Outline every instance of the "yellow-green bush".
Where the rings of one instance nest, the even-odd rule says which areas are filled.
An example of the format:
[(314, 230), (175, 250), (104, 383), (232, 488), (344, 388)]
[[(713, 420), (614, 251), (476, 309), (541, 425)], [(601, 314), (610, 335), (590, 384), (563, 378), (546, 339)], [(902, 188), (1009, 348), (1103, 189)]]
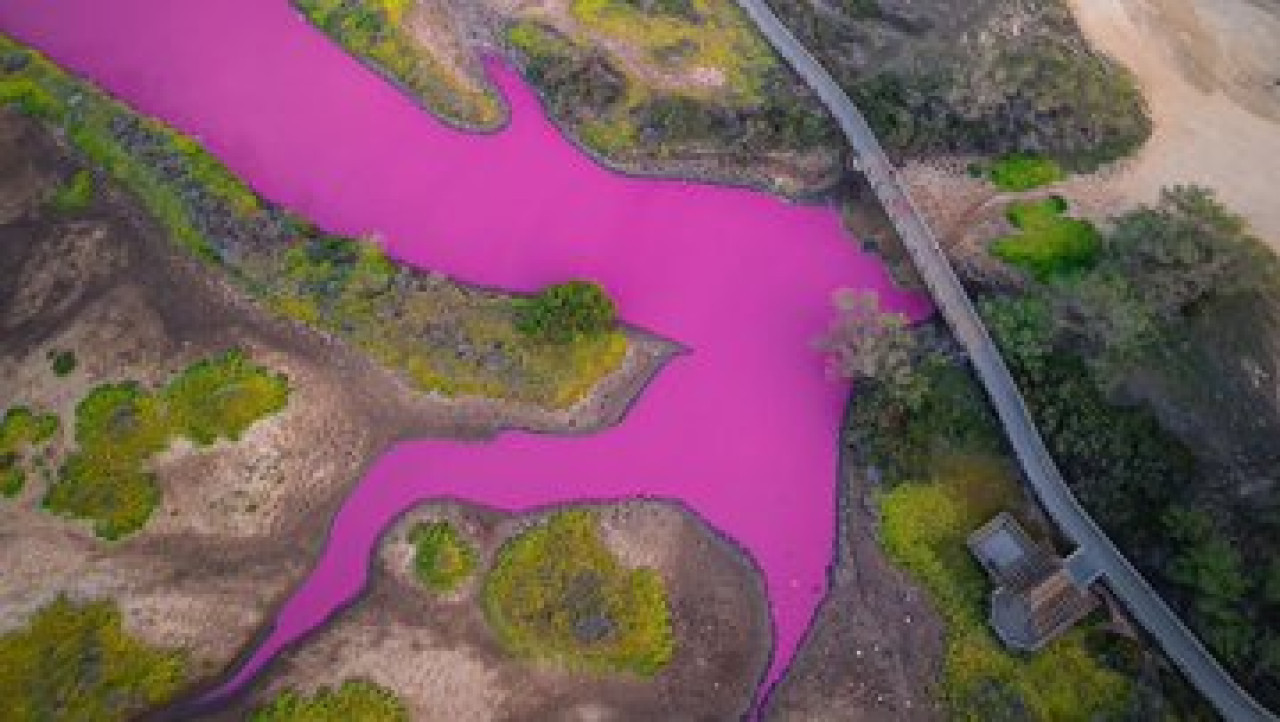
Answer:
[(38, 611), (26, 625), (0, 637), (0, 717), (9, 722), (44, 722), (52, 720), (107, 722), (131, 719), (171, 699), (184, 684), (186, 664), (184, 653), (150, 646), (124, 633), (117, 604), (112, 601), (73, 602), (61, 597)]
[(428, 587), (436, 591), (445, 592), (452, 591), (462, 584), (475, 570), (478, 560), (475, 548), (463, 538), (454, 525), (446, 521), (431, 522), (414, 525), (409, 534), (409, 541), (415, 546), (414, 569), (419, 580)]
[(647, 568), (631, 569), (623, 567), (603, 543), (593, 514), (586, 511), (562, 511), (505, 543), (484, 583), (483, 601), (488, 621), (504, 646), (516, 655), (553, 660), (575, 668), (654, 675), (670, 661), (675, 645), (665, 589), (658, 572)]
[(891, 558), (924, 586), (947, 627), (945, 697), (954, 718), (969, 720), (995, 719), (1010, 709), (1025, 709), (1027, 718), (1047, 722), (1091, 721), (1119, 713), (1127, 707), (1132, 691), (1129, 679), (1104, 665), (1088, 648), (1089, 629), (1076, 628), (1034, 655), (1017, 655), (1005, 650), (986, 624), (990, 584), (966, 548), (966, 537), (998, 512), (1019, 506), (1020, 496), (1012, 468), (994, 458), (957, 455), (937, 462), (932, 480), (899, 484), (881, 497), (883, 543)]
[(29, 451), (46, 443), (57, 431), (60, 425), (59, 418), (51, 414), (36, 414), (26, 407), (19, 406), (8, 409), (0, 422), (0, 496), (16, 496), (22, 489), (25, 483), (25, 475), (21, 467), (22, 457)]
[(348, 680), (336, 689), (323, 687), (311, 695), (302, 695), (294, 691), (286, 691), (265, 706), (253, 711), (250, 722), (409, 722), (409, 714), (403, 703), (392, 691), (364, 680)]
[(77, 450), (67, 459), (43, 500), (44, 507), (52, 512), (93, 522), (94, 532), (105, 539), (117, 539), (143, 527), (161, 500), (161, 490), (145, 464), (177, 438), (186, 438), (199, 445), (209, 445), (220, 439), (236, 440), (251, 424), (285, 407), (289, 391), (287, 378), (252, 363), (242, 351), (233, 350), (190, 366), (159, 392), (149, 392), (132, 382), (102, 385), (92, 390), (77, 406), (76, 431)]

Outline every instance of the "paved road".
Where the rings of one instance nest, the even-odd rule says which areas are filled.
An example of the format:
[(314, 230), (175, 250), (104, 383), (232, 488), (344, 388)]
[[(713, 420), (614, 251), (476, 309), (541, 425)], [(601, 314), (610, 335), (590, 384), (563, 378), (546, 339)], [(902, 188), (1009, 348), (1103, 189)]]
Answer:
[(770, 42), (818, 94), (839, 123), (857, 155), (861, 167), (889, 215), (945, 319), (966, 350), (995, 407), (1026, 476), (1044, 508), (1102, 576), (1120, 600), (1192, 682), (1227, 720), (1238, 721), (1277, 720), (1236, 683), (1124, 556), (1074, 497), (1053, 461), (1004, 362), (973, 305), (923, 217), (901, 183), (869, 125), (847, 95), (762, 0), (737, 0)]

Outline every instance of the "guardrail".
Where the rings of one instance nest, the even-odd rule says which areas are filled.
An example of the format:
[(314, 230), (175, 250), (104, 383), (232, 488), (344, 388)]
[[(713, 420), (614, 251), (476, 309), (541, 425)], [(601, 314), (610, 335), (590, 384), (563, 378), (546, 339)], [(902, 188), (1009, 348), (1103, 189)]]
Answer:
[(1207, 700), (1229, 721), (1274, 721), (1278, 718), (1242, 689), (1104, 533), (1070, 490), (1052, 458), (1005, 363), (975, 307), (926, 221), (897, 175), (869, 124), (841, 87), (762, 0), (736, 0), (762, 33), (816, 93), (839, 123), (857, 155), (857, 161), (893, 223), (941, 313), (965, 349), (992, 402), (1028, 481), (1048, 514), (1086, 555), (1124, 605)]

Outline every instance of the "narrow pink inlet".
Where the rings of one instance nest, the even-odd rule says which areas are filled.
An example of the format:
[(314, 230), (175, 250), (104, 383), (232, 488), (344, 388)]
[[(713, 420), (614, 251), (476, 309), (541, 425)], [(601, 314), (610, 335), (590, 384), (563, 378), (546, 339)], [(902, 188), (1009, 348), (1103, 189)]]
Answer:
[(436, 121), (315, 31), (283, 0), (5, 0), (0, 5), (0, 29), (32, 44), (136, 107), (198, 137), (264, 195), (340, 233), (377, 233), (396, 258), (476, 284), (522, 290), (573, 278), (594, 279), (610, 290), (626, 319), (691, 348), (660, 374), (619, 427), (595, 435), (573, 438), (511, 433), (484, 445), (431, 439), (400, 444), (383, 456), (353, 491), (334, 522), (328, 545), (312, 573), (279, 612), (274, 631), (223, 691), (232, 691), (250, 680), (280, 649), (315, 628), (363, 587), (378, 534), (403, 511), (425, 500), (450, 497), (516, 511), (573, 501), (654, 497), (680, 500), (749, 553), (765, 576), (775, 629), (775, 649), (762, 693), (783, 673), (825, 592), (834, 545), (838, 424), (847, 386), (829, 381), (811, 344), (830, 318), (829, 295), (838, 287), (873, 289), (887, 306), (918, 318), (930, 311), (924, 298), (898, 291), (877, 259), (858, 251), (833, 209), (800, 206), (757, 192), (682, 182), (634, 179), (602, 169), (566, 141), (542, 113), (536, 97), (511, 71), (497, 65), (490, 70), (513, 109), (510, 127), (493, 135), (463, 134)]

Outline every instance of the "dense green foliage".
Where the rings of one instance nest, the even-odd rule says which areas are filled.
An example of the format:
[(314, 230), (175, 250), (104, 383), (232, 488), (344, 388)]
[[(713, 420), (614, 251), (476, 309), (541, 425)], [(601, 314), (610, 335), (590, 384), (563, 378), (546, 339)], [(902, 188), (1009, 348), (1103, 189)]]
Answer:
[(498, 122), (500, 109), (496, 99), (489, 93), (470, 88), (432, 56), (429, 49), (419, 44), (404, 25), (414, 3), (403, 0), (293, 0), (293, 4), (312, 22), (351, 53), (371, 64), (432, 110), (449, 120), (468, 125), (489, 126)]
[(66, 184), (57, 189), (51, 201), (52, 208), (58, 213), (66, 215), (73, 215), (84, 211), (91, 205), (94, 197), (94, 181), (92, 173), (86, 170), (80, 170), (75, 173)]
[(518, 326), (524, 300), (479, 292), (431, 281), (389, 260), (376, 243), (341, 239), (308, 230), (302, 242), (291, 244), (278, 260), (274, 258), (253, 272), (254, 277), (274, 275), (259, 291), (277, 311), (341, 337), (388, 366), (403, 370), (419, 388), (449, 395), (475, 395), (524, 401), (562, 408), (577, 402), (604, 376), (615, 369), (625, 357), (628, 342), (619, 330), (580, 336), (571, 343), (547, 343), (542, 336), (526, 334)]
[(439, 592), (448, 592), (456, 589), (472, 575), (478, 563), (478, 555), (475, 549), (458, 531), (454, 525), (446, 521), (416, 524), (409, 532), (409, 541), (415, 546), (414, 569), (419, 580), (429, 588)]
[(514, 298), (472, 291), (390, 261), (375, 244), (330, 235), (262, 200), (197, 143), (154, 120), (140, 117), (91, 86), (67, 75), (43, 57), (0, 34), (0, 56), (23, 59), (0, 65), (0, 104), (14, 104), (56, 124), (86, 158), (133, 193), (173, 237), (202, 258), (215, 261), (243, 289), (284, 314), (350, 342), (426, 391), (516, 400), (560, 408), (573, 405), (622, 362), (627, 348), (625, 336), (616, 332), (569, 345), (552, 345), (527, 337), (514, 327)]
[(46, 443), (57, 431), (60, 425), (59, 418), (51, 414), (37, 414), (27, 407), (19, 406), (9, 408), (0, 420), (0, 496), (12, 497), (20, 493), (25, 483), (25, 474), (21, 466), (24, 455)]
[[(1153, 399), (1145, 393), (1155, 383), (1239, 389), (1256, 387), (1249, 380), (1209, 379), (1198, 373), (1188, 378), (1184, 366), (1201, 345), (1213, 347), (1225, 342), (1219, 329), (1241, 324), (1238, 308), (1266, 309), (1280, 266), (1248, 233), (1244, 223), (1198, 188), (1167, 189), (1159, 204), (1121, 215), (1102, 238), (1094, 267), (1014, 294), (989, 298), (979, 305), (1007, 359), (1053, 454), (1081, 500), (1139, 567), (1179, 604), (1182, 615), (1221, 659), (1264, 694), (1280, 699), (1280, 623), (1280, 599), (1269, 597), (1268, 551), (1280, 544), (1279, 517), (1267, 509), (1280, 506), (1280, 496), (1240, 505), (1231, 493), (1223, 494), (1222, 461), (1213, 461), (1214, 448), (1198, 439), (1181, 439), (1179, 428), (1207, 409), (1205, 395), (1193, 392)], [(1246, 576), (1244, 569), (1259, 569), (1265, 572)]]
[(883, 544), (890, 557), (924, 586), (947, 626), (946, 674), (942, 689), (953, 720), (1027, 719), (1049, 722), (1088, 721), (1117, 717), (1129, 707), (1132, 685), (1121, 672), (1113, 669), (1092, 652), (1092, 630), (1074, 629), (1033, 656), (1018, 656), (1005, 649), (990, 631), (986, 620), (990, 583), (970, 555), (965, 543), (967, 536), (999, 512), (1020, 506), (1020, 494), (1008, 463), (988, 456), (937, 456), (929, 477), (895, 486), (881, 498)]
[(63, 377), (68, 375), (75, 371), (78, 365), (78, 361), (74, 353), (69, 350), (60, 350), (58, 351), (50, 351), (48, 356), (50, 361), (51, 369), (56, 376)]
[(184, 683), (186, 662), (180, 652), (154, 648), (127, 635), (122, 628), (120, 610), (112, 601), (73, 602), (61, 597), (37, 611), (25, 626), (0, 636), (0, 697), (3, 701), (1, 717), (9, 722), (44, 722), (52, 720), (71, 722), (106, 722), (129, 720), (171, 699)]
[(592, 512), (572, 511), (558, 513), (505, 543), (484, 583), (483, 602), (489, 622), (502, 644), (514, 654), (549, 659), (589, 670), (631, 672), (643, 675), (654, 675), (670, 661), (675, 646), (666, 594), (661, 578), (653, 569), (625, 569), (603, 543)]
[(1002, 191), (1014, 192), (1025, 191), (1062, 180), (1064, 174), (1059, 164), (1052, 159), (1028, 154), (1014, 153), (1003, 156), (991, 164), (989, 176), (993, 184)]
[[(979, 720), (1020, 719), (1052, 721), (1105, 719), (1125, 710), (1132, 688), (1124, 670), (1114, 669), (1092, 649), (1100, 636), (1088, 628), (1072, 631), (1033, 656), (1024, 657), (1008, 652), (990, 631), (987, 621), (989, 583), (964, 544), (968, 535), (1000, 511), (1020, 510), (1024, 503), (1011, 462), (1005, 456), (996, 420), (971, 374), (940, 350), (917, 361), (917, 390), (904, 395), (899, 385), (873, 382), (861, 386), (849, 419), (849, 429), (862, 460), (878, 468), (889, 488), (880, 499), (882, 541), (890, 557), (924, 586), (947, 627), (943, 696), (952, 718)], [(931, 346), (928, 328), (917, 328), (923, 346)]]
[(1094, 262), (1099, 251), (1100, 237), (1095, 227), (1087, 221), (1065, 216), (1066, 202), (1057, 195), (1040, 201), (1021, 201), (1010, 204), (1007, 213), (1009, 220), (1020, 232), (997, 240), (991, 246), (992, 254), (1006, 262), (1029, 271), (1041, 280), (1090, 267)]
[(303, 695), (293, 691), (286, 691), (265, 706), (254, 711), (250, 717), (250, 722), (408, 722), (410, 718), (407, 708), (392, 691), (364, 680), (348, 680), (336, 689), (323, 687), (311, 695)]
[(192, 365), (158, 392), (150, 392), (131, 382), (97, 386), (77, 406), (76, 431), (77, 450), (64, 463), (43, 501), (51, 512), (92, 521), (95, 533), (106, 539), (117, 539), (143, 527), (162, 498), (154, 476), (144, 468), (151, 457), (167, 448), (176, 438), (186, 438), (199, 445), (209, 445), (220, 439), (236, 440), (253, 423), (284, 408), (290, 390), (286, 378), (252, 363), (242, 351), (234, 350)]
[(581, 339), (598, 337), (610, 331), (616, 322), (616, 309), (612, 301), (599, 285), (587, 281), (575, 280), (550, 286), (517, 306), (516, 324), (520, 331), (534, 338), (553, 343), (570, 343)]

